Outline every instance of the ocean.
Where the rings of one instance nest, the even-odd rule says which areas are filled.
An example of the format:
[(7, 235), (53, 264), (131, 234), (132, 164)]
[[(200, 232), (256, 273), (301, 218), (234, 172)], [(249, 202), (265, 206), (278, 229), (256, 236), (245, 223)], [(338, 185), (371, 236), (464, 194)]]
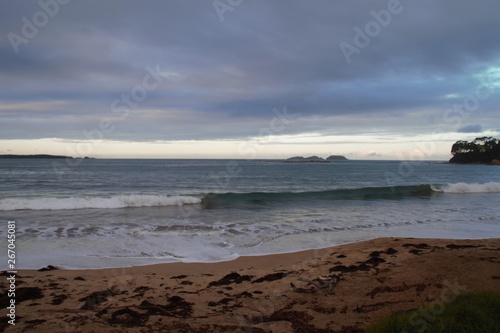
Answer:
[[(290, 163), (266, 160), (187, 160), (89, 159), (72, 161), (45, 159), (0, 159), (0, 216), (3, 226), (0, 230), (0, 238), (6, 252), (7, 245), (7, 221), (16, 221), (16, 268), (39, 268), (49, 265), (73, 269), (133, 266), (169, 262), (213, 262), (229, 260), (245, 255), (259, 255), (299, 251), (382, 237), (479, 238), (500, 237), (500, 167), (485, 165), (457, 165), (440, 162), (360, 161), (337, 161), (329, 163)], [(0, 268), (7, 269), (7, 259)]]

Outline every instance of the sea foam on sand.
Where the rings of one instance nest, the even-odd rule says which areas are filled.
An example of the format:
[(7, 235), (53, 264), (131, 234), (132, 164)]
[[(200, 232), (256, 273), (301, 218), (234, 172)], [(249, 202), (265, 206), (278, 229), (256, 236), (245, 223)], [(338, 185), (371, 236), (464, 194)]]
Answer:
[[(8, 327), (5, 332), (27, 330), (41, 332), (95, 331), (102, 332), (126, 331), (131, 332), (150, 331), (259, 332), (361, 332), (372, 322), (398, 311), (410, 311), (420, 329), (426, 321), (439, 315), (438, 311), (424, 314), (418, 310), (424, 304), (440, 310), (454, 300), (459, 293), (479, 290), (500, 291), (500, 276), (499, 263), (500, 239), (463, 240), (398, 238), (381, 238), (367, 241), (328, 248), (277, 255), (254, 257), (241, 257), (233, 261), (214, 263), (183, 264), (179, 263), (123, 268), (92, 270), (20, 270), (17, 275), (19, 298), (16, 304), (16, 312), (20, 318), (14, 327)], [(335, 282), (331, 287), (323, 288), (322, 278), (331, 280), (336, 275)]]

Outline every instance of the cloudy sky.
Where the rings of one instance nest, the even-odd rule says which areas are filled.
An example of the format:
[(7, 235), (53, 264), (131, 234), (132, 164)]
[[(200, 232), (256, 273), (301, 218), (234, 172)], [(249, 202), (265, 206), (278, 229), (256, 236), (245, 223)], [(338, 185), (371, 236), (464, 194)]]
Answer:
[(167, 0), (130, 1), (64, 0), (40, 0), (36, 1), (2, 1), (0, 16), (0, 154), (24, 154), (43, 153), (103, 157), (160, 157), (271, 158), (295, 155), (318, 155), (343, 154), (352, 159), (448, 159), (451, 144), (457, 140), (500, 135), (500, 2), (496, 0), (400, 0), (367, 1), (345, 0)]

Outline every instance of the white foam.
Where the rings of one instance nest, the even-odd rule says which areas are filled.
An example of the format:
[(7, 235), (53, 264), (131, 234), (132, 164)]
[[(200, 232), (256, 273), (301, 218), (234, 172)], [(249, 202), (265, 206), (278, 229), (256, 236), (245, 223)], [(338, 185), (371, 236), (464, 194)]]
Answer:
[(433, 186), (432, 188), (434, 191), (448, 193), (500, 193), (500, 183), (496, 182), (490, 182), (482, 184), (476, 183), (466, 183), (460, 182), (462, 183), (457, 183), (449, 184), (442, 186)]
[(103, 209), (111, 209), (131, 207), (144, 207), (167, 206), (190, 204), (197, 204), (201, 202), (200, 198), (189, 196), (173, 196), (151, 195), (120, 195), (109, 197), (92, 197), (48, 198), (10, 198), (0, 200), (0, 211), (25, 210), (64, 210), (92, 208)]

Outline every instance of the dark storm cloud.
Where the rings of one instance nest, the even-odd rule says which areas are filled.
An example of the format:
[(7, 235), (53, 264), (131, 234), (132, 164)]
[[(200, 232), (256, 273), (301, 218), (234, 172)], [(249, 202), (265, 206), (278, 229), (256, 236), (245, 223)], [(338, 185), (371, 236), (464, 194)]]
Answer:
[(477, 124), (475, 125), (469, 125), (459, 128), (457, 132), (462, 133), (479, 133), (483, 131), (483, 127), (481, 125)]
[[(396, 1), (282, 1), (244, 0), (225, 12), (217, 11), (213, 1), (71, 1), (41, 0), (5, 3), (0, 14), (0, 96), (1, 138), (50, 137), (80, 138), (82, 130), (92, 127), (102, 119), (116, 117), (111, 111), (113, 101), (140, 84), (147, 72), (144, 68), (160, 66), (164, 79), (119, 125), (112, 138), (133, 140), (227, 138), (256, 134), (271, 119), (273, 108), (286, 106), (290, 112), (303, 119), (318, 117), (317, 131), (331, 131), (336, 116), (367, 116), (366, 127), (371, 127), (370, 117), (387, 118), (386, 126), (397, 131), (414, 124), (415, 119), (407, 116), (421, 110), (420, 125), (425, 129), (455, 103), (459, 103), (480, 84), (478, 75), (494, 67), (500, 68), (499, 2), (495, 0), (472, 1)], [(475, 121), (494, 116), (500, 101), (497, 91), (493, 91), (474, 114)], [(26, 20), (31, 21), (50, 7), (54, 15), (29, 38), (22, 34)], [(366, 45), (356, 44), (357, 27), (365, 34), (370, 24), (379, 26)], [(40, 110), (20, 109), (18, 103), (47, 102), (46, 108)], [(377, 23), (376, 16), (383, 18), (391, 6), (398, 9), (383, 23)], [(348, 62), (341, 46), (348, 44), (358, 50), (350, 55)], [(296, 134), (311, 128), (292, 127), (288, 130)], [(13, 42), (14, 35), (25, 39), (21, 44)], [(499, 78), (491, 77), (492, 87)], [(51, 101), (63, 101), (67, 104), (55, 104)], [(432, 109), (436, 114), (424, 114)]]

